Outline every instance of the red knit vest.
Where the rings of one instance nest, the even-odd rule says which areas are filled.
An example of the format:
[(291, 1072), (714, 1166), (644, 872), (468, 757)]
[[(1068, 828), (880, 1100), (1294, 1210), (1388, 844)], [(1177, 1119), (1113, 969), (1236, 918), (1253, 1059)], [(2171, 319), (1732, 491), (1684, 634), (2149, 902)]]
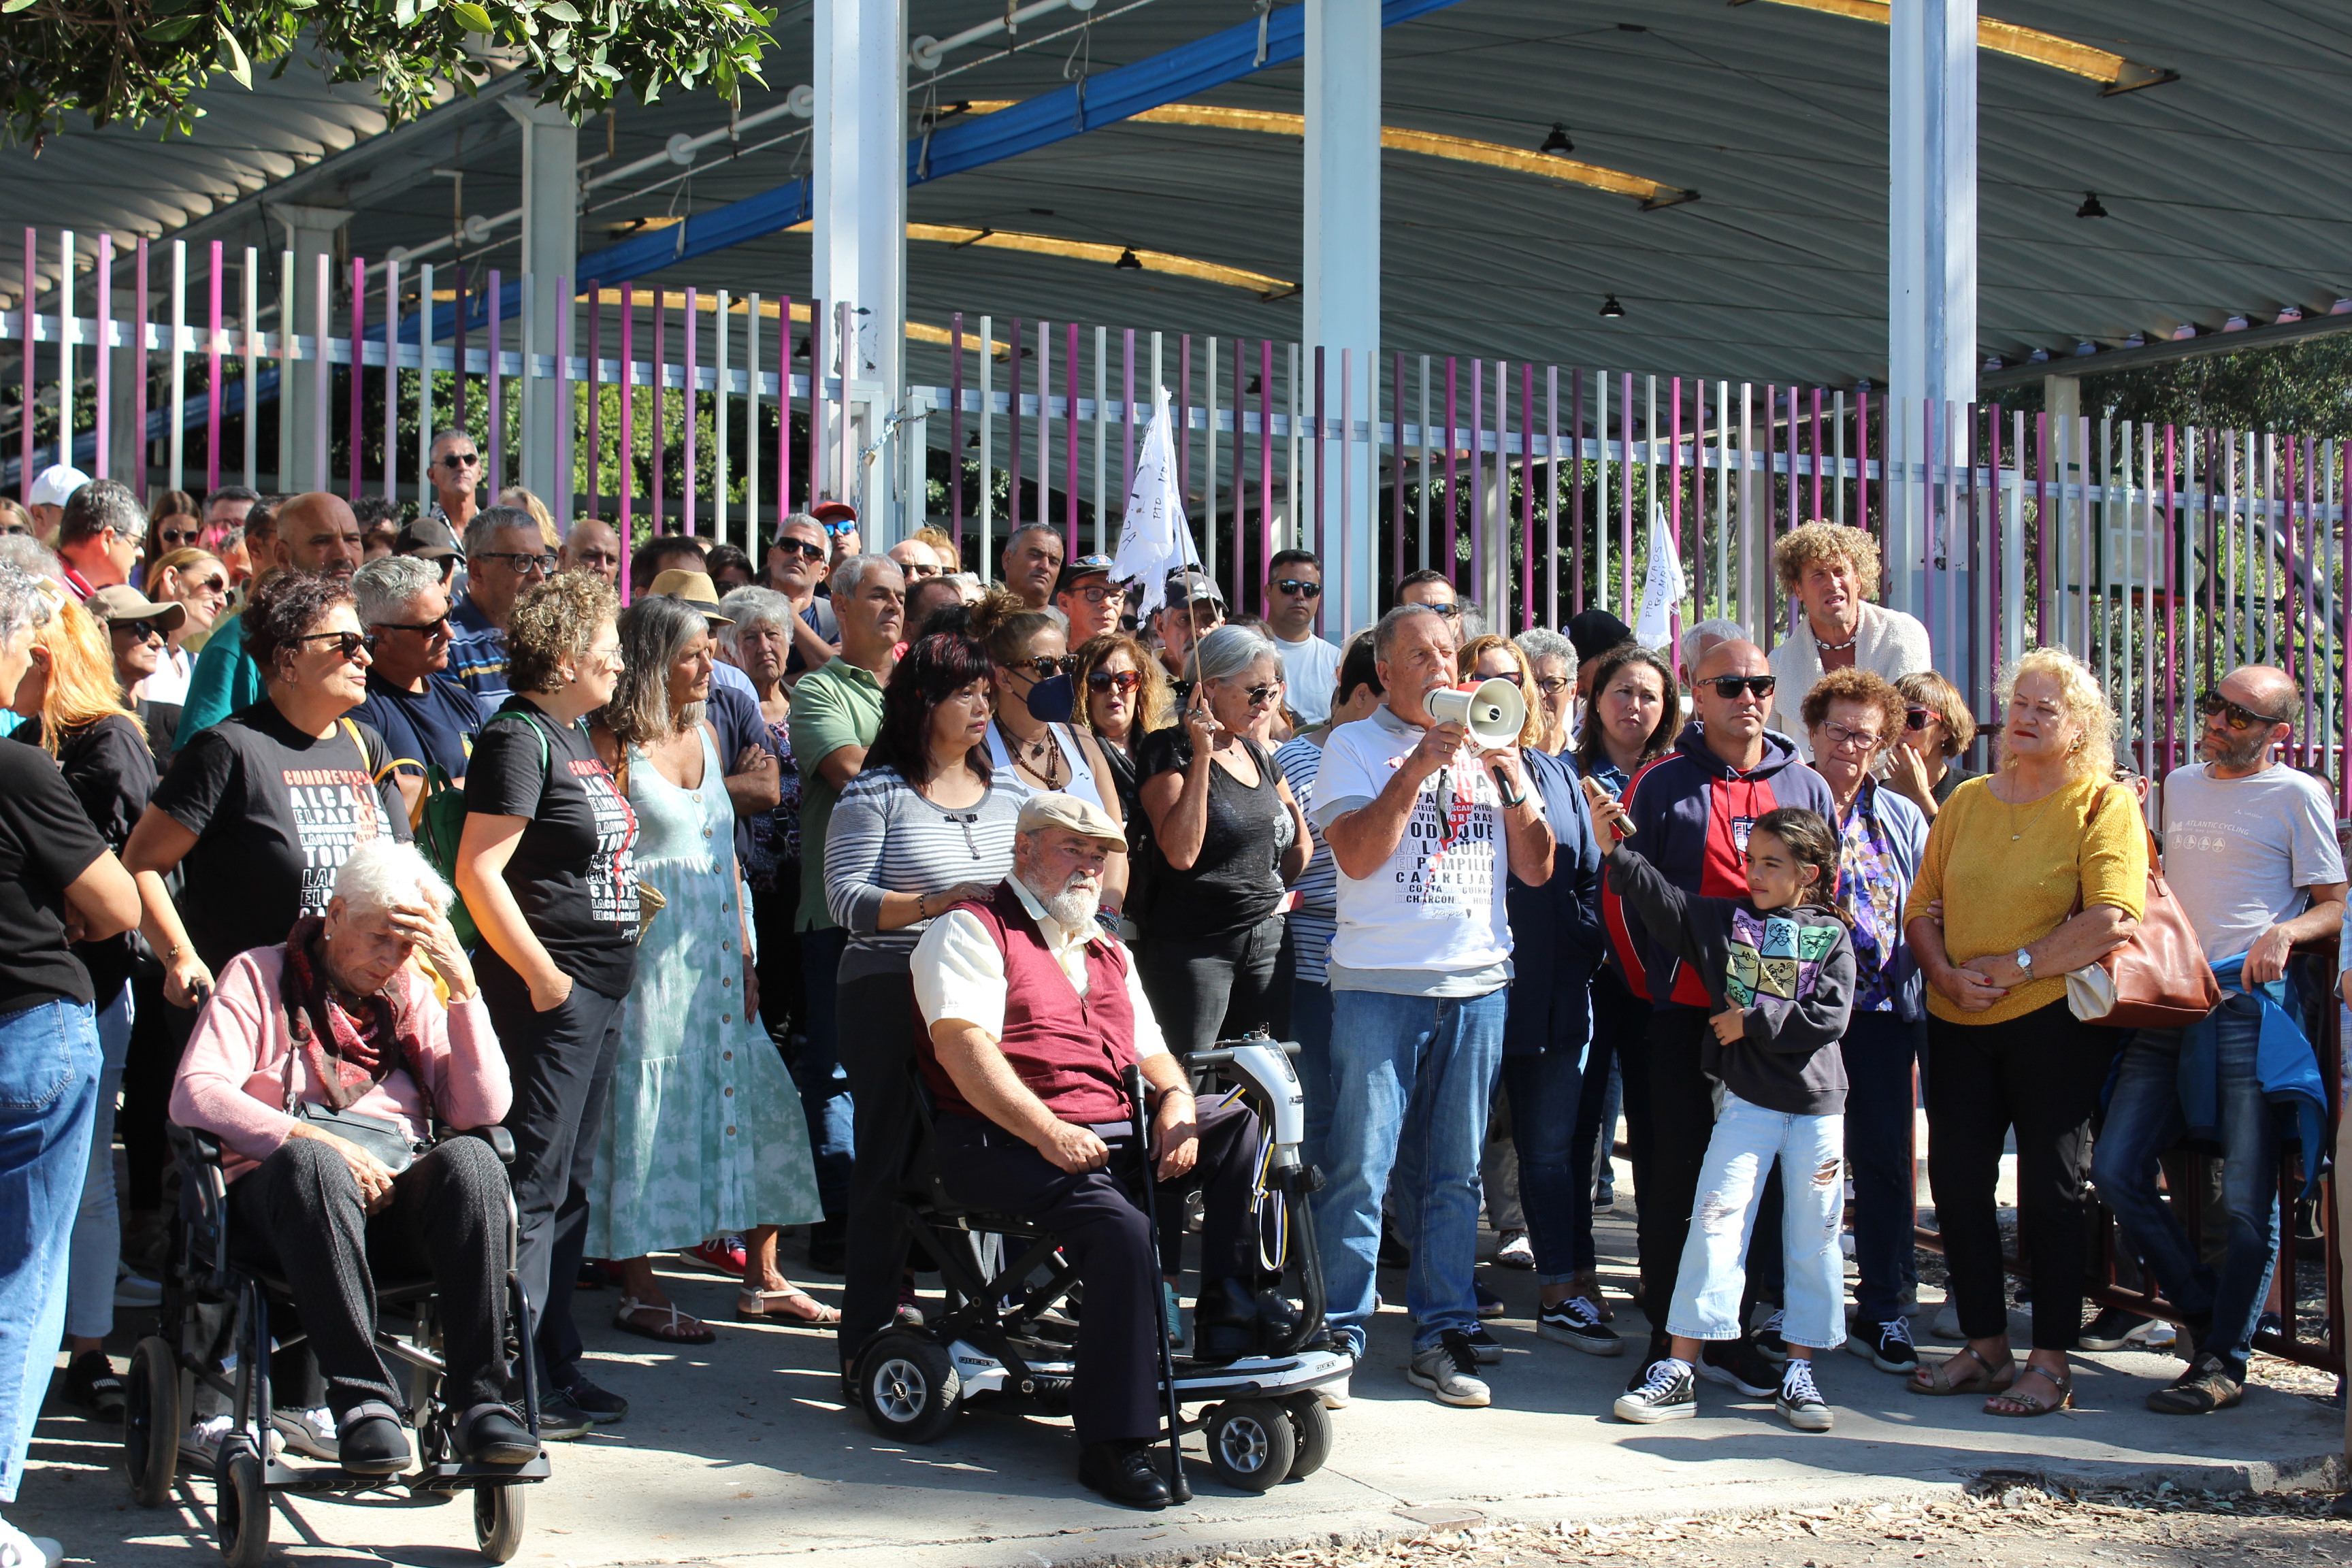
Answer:
[[(1101, 937), (1086, 944), (1089, 992), (1080, 998), (1009, 883), (999, 883), (987, 900), (956, 904), (980, 920), (1003, 956), (1007, 984), (1004, 1026), (998, 1047), (1020, 1079), (1059, 1120), (1082, 1126), (1127, 1121), (1129, 1114), (1123, 1082), (1124, 1068), (1135, 1061), (1133, 1012), (1127, 988), (1127, 957), (1121, 947)], [(977, 1119), (986, 1119), (958, 1092), (926, 1035), (922, 1047), (921, 1068), (938, 1109)]]

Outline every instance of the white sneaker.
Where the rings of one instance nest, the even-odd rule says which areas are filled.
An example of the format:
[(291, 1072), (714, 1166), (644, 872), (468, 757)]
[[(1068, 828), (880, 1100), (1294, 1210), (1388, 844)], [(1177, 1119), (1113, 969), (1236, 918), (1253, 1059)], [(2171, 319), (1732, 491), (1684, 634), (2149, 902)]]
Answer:
[(339, 1460), (338, 1426), (331, 1411), (325, 1407), (308, 1409), (278, 1409), (272, 1411), (272, 1433), (283, 1440), (284, 1446), (314, 1458), (329, 1461)]
[(1537, 1265), (1528, 1234), (1523, 1230), (1504, 1233), (1494, 1260), (1499, 1266), (1519, 1269), (1532, 1269)]
[(0, 1520), (0, 1568), (56, 1568), (65, 1561), (60, 1543), (52, 1538), (28, 1536), (5, 1520)]
[(226, 1438), (235, 1426), (233, 1418), (224, 1414), (204, 1419), (192, 1427), (183, 1437), (184, 1446), (200, 1455), (205, 1470), (208, 1473), (217, 1465), (219, 1454)]
[(1315, 1391), (1324, 1408), (1328, 1410), (1344, 1409), (1349, 1406), (1351, 1400), (1349, 1376), (1343, 1376), (1334, 1381), (1322, 1384)]
[(160, 1305), (163, 1296), (163, 1287), (159, 1281), (138, 1275), (124, 1266), (119, 1274), (113, 1295), (113, 1304), (119, 1308), (152, 1308)]
[(1444, 1330), (1438, 1343), (1413, 1352), (1406, 1372), (1409, 1383), (1432, 1392), (1440, 1402), (1464, 1407), (1484, 1407), (1491, 1405), (1491, 1392), (1486, 1383), (1475, 1373), (1479, 1361), (1467, 1333), (1458, 1330)]

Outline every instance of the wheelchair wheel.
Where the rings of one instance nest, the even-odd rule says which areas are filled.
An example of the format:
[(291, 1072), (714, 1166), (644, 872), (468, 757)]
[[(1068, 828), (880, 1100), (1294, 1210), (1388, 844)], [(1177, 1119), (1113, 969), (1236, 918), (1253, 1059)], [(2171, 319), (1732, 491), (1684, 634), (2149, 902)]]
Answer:
[(260, 1568), (268, 1551), (270, 1504), (264, 1482), (262, 1461), (245, 1438), (233, 1436), (225, 1446), (216, 1473), (215, 1528), (224, 1563), (229, 1568)]
[(526, 1526), (525, 1490), (520, 1484), (479, 1485), (473, 1489), (474, 1522), (478, 1549), (488, 1562), (501, 1564), (510, 1560), (520, 1549)]
[(910, 1443), (929, 1444), (942, 1436), (955, 1421), (961, 1405), (961, 1378), (945, 1349), (930, 1340), (906, 1333), (890, 1333), (874, 1340), (860, 1358), (858, 1383), (860, 1401), (869, 1424), (882, 1436)]
[(1207, 1453), (1213, 1473), (1221, 1480), (1241, 1490), (1262, 1493), (1270, 1489), (1290, 1475), (1298, 1443), (1290, 1415), (1272, 1400), (1241, 1400), (1223, 1403), (1213, 1410), (1206, 1428)]
[(1317, 1393), (1307, 1392), (1286, 1395), (1280, 1402), (1292, 1425), (1296, 1440), (1296, 1453), (1289, 1469), (1290, 1479), (1302, 1479), (1320, 1469), (1328, 1458), (1334, 1431), (1330, 1415)]
[(160, 1508), (168, 1505), (176, 1471), (178, 1441), (185, 1424), (180, 1399), (180, 1379), (173, 1351), (164, 1340), (151, 1335), (134, 1345), (126, 1381), (124, 1458), (134, 1500), (143, 1508)]

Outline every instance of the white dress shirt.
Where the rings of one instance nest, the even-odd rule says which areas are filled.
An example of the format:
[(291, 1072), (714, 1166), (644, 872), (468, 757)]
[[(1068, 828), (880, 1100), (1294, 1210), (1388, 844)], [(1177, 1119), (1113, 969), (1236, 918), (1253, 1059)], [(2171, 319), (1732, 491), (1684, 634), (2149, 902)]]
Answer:
[[(1003, 1038), (1008, 983), (1003, 954), (977, 915), (959, 908), (933, 920), (911, 955), (911, 971), (917, 999), (927, 1026), (947, 1020), (977, 1028), (998, 1039)], [(1090, 987), (1085, 950), (1089, 940), (1112, 940), (1097, 925), (1076, 932), (1064, 928), (1016, 876), (1005, 879), (1044, 935), (1049, 952), (1081, 998)], [(1134, 1018), (1134, 1050), (1139, 1060), (1167, 1052), (1163, 1037), (1142, 990), (1131, 954), (1126, 966), (1127, 990)]]

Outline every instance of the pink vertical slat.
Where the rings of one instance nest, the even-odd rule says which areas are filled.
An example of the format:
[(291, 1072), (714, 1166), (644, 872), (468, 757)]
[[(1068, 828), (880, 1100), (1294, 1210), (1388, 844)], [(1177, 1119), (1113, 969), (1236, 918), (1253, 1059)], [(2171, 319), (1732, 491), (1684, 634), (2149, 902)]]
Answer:
[(1580, 367), (1570, 366), (1571, 408), (1570, 438), (1574, 455), (1570, 469), (1570, 600), (1580, 612), (1584, 605), (1584, 567), (1586, 553), (1582, 446), (1585, 427), (1584, 381)]
[[(1122, 340), (1121, 463), (1118, 486), (1110, 488), (1118, 499), (1122, 522), (1126, 497), (1132, 483), (1136, 424), (1136, 391), (1135, 387), (1136, 336), (1135, 329), (1124, 329)], [(1175, 433), (1177, 445), (1183, 450), (1186, 461), (1180, 466), (1180, 495), (1183, 493), (1183, 479), (1189, 476), (1189, 438), (1181, 421)], [(1098, 519), (1098, 530), (1115, 541), (1118, 531), (1116, 528), (1104, 530)], [(1185, 341), (1184, 370), (1189, 374), (1189, 336)], [(1158, 387), (1152, 388), (1156, 408)], [(1178, 408), (1183, 407), (1180, 397)]]
[(1064, 422), (1065, 451), (1065, 560), (1073, 559), (1079, 553), (1078, 532), (1079, 367), (1079, 326), (1073, 321), (1066, 325), (1064, 362), (1066, 416)]
[(1812, 469), (1811, 488), (1811, 507), (1809, 521), (1821, 519), (1825, 515), (1822, 505), (1822, 467), (1824, 447), (1823, 405), (1823, 390), (1817, 386), (1811, 390), (1811, 463)]
[(1633, 515), (1633, 378), (1631, 373), (1621, 373), (1621, 421), (1619, 426), (1621, 503), (1620, 507), (1621, 563), (1618, 574), (1620, 592), (1620, 618), (1630, 624), (1633, 619), (1633, 584), (1634, 566), (1634, 526)]
[(501, 326), (503, 311), (503, 284), (500, 270), (493, 268), (488, 274), (488, 377), (487, 382), (488, 445), (488, 486), (493, 497), (504, 488), (505, 435), (501, 355)]
[[(825, 404), (823, 378), (825, 347), (826, 302), (821, 299), (812, 299), (809, 316), (810, 379), (808, 472), (806, 497), (808, 510), (813, 510), (822, 491), (825, 439)], [(1013, 334), (1016, 362), (1018, 331)]]
[[(777, 440), (776, 516), (779, 526), (791, 510), (792, 464), (791, 459), (792, 370), (793, 359), (793, 345), (791, 334), (793, 300), (785, 294), (779, 299), (779, 321), (780, 327), (778, 426)], [(987, 353), (987, 343), (982, 343), (981, 353)], [(812, 310), (811, 318), (814, 323), (815, 312)]]
[[(1669, 535), (1678, 552), (1682, 549), (1683, 472), (1681, 377), (1677, 376), (1669, 380)], [(1675, 629), (1677, 647), (1679, 643), (1678, 610), (1669, 609), (1669, 625)]]
[[(1470, 494), (1471, 595), (1474, 598), (1486, 593), (1485, 564), (1488, 520), (1486, 508), (1484, 437), (1486, 433), (1485, 363), (1481, 356), (1471, 359), (1470, 424), (1467, 446), (1467, 487)], [(1497, 624), (1507, 624), (1507, 616)]]
[[(1233, 380), (1231, 385), (1234, 435), (1233, 452), (1231, 523), (1237, 551), (1247, 516), (1249, 484), (1245, 461), (1247, 447), (1245, 433), (1247, 395), (1246, 340), (1237, 335), (1234, 340)], [(1213, 471), (1209, 480), (1213, 488), (1215, 482)], [(1267, 437), (1261, 432), (1261, 441)]]
[[(619, 527), (625, 558), (635, 545), (633, 529), (633, 502), (635, 485), (635, 465), (634, 450), (635, 404), (634, 351), (634, 286), (625, 281), (620, 287), (619, 311), (620, 340), (619, 392), (619, 425), (615, 478)], [(625, 595), (629, 574), (625, 570), (621, 574)]]
[[(1336, 555), (1339, 565), (1339, 584), (1343, 619), (1352, 616), (1353, 606), (1349, 597), (1355, 577), (1352, 569), (1353, 531), (1347, 524), (1353, 512), (1352, 414), (1352, 349), (1342, 348), (1340, 357), (1339, 428), (1340, 432), (1340, 529)], [(1318, 549), (1325, 546), (1318, 527)], [(1319, 451), (1322, 436), (1318, 423), (1318, 442)], [(1368, 370), (1377, 370), (1368, 359)], [(1271, 577), (1270, 566), (1263, 575)]]
[[(1392, 354), (1391, 418), (1391, 587), (1404, 577), (1405, 491), (1404, 445), (1402, 437), (1402, 416), (1405, 406), (1404, 356), (1400, 350)], [(1385, 601), (1376, 591), (1373, 595), (1374, 606)], [(1318, 618), (1325, 613), (1318, 604)]]
[(218, 488), (221, 428), (221, 364), (220, 338), (223, 323), (223, 282), (224, 243), (216, 240), (210, 243), (207, 287), (208, 310), (205, 462), (207, 495)]
[[(1260, 458), (1259, 568), (1271, 557), (1274, 520), (1274, 444), (1272, 431), (1272, 413), (1274, 405), (1274, 343), (1272, 339), (1260, 340), (1261, 361), (1259, 410), (1261, 433)], [(1241, 538), (1237, 532), (1234, 551), (1232, 603), (1244, 603), (1247, 575)]]
[(2177, 496), (2175, 467), (2179, 458), (2177, 426), (2168, 423), (2165, 427), (2165, 444), (2163, 463), (2165, 609), (2165, 684), (2162, 741), (2167, 770), (2177, 765), (2179, 672), (2186, 667), (2179, 643), (2178, 610), (2179, 572)]
[[(150, 310), (150, 283), (148, 241), (143, 236), (137, 242), (135, 263), (137, 270), (132, 330), (134, 349), (131, 365), (134, 381), (133, 402), (133, 448), (137, 455), (133, 468), (133, 486), (143, 505), (148, 497), (147, 428), (149, 392), (147, 331)], [(257, 418), (257, 411), (247, 407), (244, 416), (247, 419)]]
[[(347, 384), (347, 433), (349, 471), (347, 500), (357, 501), (362, 489), (362, 410), (366, 266), (363, 257), (352, 256), (350, 331), (351, 363)], [(220, 243), (214, 241), (212, 293), (213, 308), (212, 333), (215, 344), (210, 359), (213, 382), (217, 385), (218, 365)], [(216, 413), (208, 437), (208, 468), (216, 481), (218, 445)], [(212, 401), (216, 411), (217, 392)]]
[(667, 365), (666, 361), (667, 314), (666, 295), (656, 288), (651, 295), (653, 333), (649, 375), (651, 386), (649, 488), (648, 500), (650, 531), (657, 534), (663, 531), (665, 512), (666, 399)]
[(950, 536), (960, 555), (962, 539), (963, 493), (963, 315), (960, 310), (951, 314), (950, 335)]
[[(1189, 424), (1192, 344), (1192, 334), (1184, 333), (1179, 337), (1179, 385), (1174, 402), (1176, 448), (1178, 457), (1180, 494), (1184, 497), (1189, 510), (1192, 493), (1190, 483), (1192, 444)], [(1131, 449), (1126, 458), (1127, 484), (1132, 484), (1133, 462)], [(1213, 428), (1213, 412), (1212, 408), (1210, 423)]]
[(93, 478), (110, 478), (109, 457), (112, 353), (110, 340), (113, 331), (111, 279), (113, 253), (110, 233), (101, 231), (99, 237), (96, 275), (96, 318), (98, 332), (94, 371), (96, 380), (95, 434), (96, 451)]
[(684, 366), (683, 372), (682, 493), (683, 528), (689, 536), (697, 531), (698, 360), (698, 290), (690, 285), (685, 291), (682, 320)]
[(1867, 531), (1870, 526), (1868, 516), (1869, 480), (1868, 416), (1869, 395), (1867, 391), (1857, 392), (1855, 402), (1855, 431), (1854, 450), (1856, 457), (1856, 495), (1854, 514), (1857, 525)]
[(1533, 363), (1522, 363), (1520, 386), (1521, 468), (1520, 521), (1521, 534), (1520, 626), (1523, 631), (1536, 626), (1534, 513), (1533, 473), (1534, 404)]
[[(601, 419), (601, 289), (592, 289), (587, 295), (587, 330), (585, 350), (587, 376), (586, 441), (587, 448), (584, 474), (587, 494), (585, 510), (592, 514), (602, 515)], [(789, 339), (787, 321), (785, 339), (788, 353)]]

